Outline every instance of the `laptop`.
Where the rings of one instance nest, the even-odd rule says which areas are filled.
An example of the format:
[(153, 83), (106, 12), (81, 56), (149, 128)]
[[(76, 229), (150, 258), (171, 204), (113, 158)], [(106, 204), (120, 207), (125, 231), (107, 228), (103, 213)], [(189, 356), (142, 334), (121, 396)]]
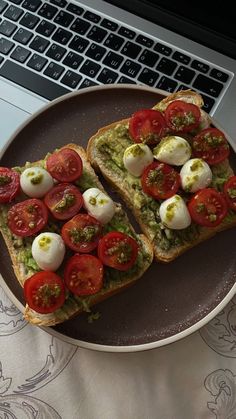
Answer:
[(127, 83), (145, 85), (164, 90), (171, 93), (186, 88), (190, 88), (202, 94), (205, 103), (204, 107), (228, 133), (236, 143), (236, 78), (236, 34), (235, 28), (236, 17), (228, 3), (214, 2), (215, 8), (207, 9), (206, 2), (189, 2), (166, 0), (109, 0), (0, 0), (0, 82), (1, 148), (12, 133), (28, 116), (50, 101), (68, 92), (99, 84), (118, 83)]

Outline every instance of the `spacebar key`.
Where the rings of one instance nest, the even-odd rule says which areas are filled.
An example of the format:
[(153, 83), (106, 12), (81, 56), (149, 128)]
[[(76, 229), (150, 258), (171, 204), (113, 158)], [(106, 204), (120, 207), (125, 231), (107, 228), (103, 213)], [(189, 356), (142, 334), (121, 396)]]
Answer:
[(1, 76), (29, 90), (49, 100), (52, 100), (71, 91), (45, 78), (44, 77), (16, 64), (16, 63), (6, 60), (0, 69), (0, 76)]

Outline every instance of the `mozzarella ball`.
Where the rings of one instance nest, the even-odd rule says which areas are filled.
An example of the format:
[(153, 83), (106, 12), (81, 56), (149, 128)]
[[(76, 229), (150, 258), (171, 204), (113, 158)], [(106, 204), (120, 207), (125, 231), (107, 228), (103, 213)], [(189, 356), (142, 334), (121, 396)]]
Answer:
[(38, 235), (34, 240), (32, 244), (32, 255), (34, 259), (38, 265), (42, 270), (56, 271), (61, 264), (64, 258), (65, 252), (65, 245), (60, 235), (53, 233), (49, 232), (45, 232)]
[(112, 199), (107, 195), (103, 192), (97, 188), (88, 188), (83, 194), (84, 206), (89, 214), (95, 218), (103, 224), (108, 223), (112, 218), (115, 212), (115, 205)]
[(40, 198), (44, 196), (54, 185), (53, 179), (51, 175), (44, 169), (40, 167), (32, 167), (24, 170), (20, 177), (20, 182), (21, 188), (24, 193), (30, 197), (36, 198)]
[(179, 166), (184, 164), (191, 156), (191, 148), (188, 142), (184, 138), (177, 136), (169, 136), (162, 139), (160, 143), (154, 148), (153, 153), (155, 158), (160, 161), (168, 164), (173, 165)]
[(187, 192), (195, 192), (208, 186), (209, 186), (212, 180), (212, 173), (210, 168), (208, 164), (202, 159), (198, 158), (194, 158), (186, 162), (181, 169), (180, 173), (182, 188)]
[(178, 195), (175, 195), (162, 202), (159, 209), (159, 213), (162, 223), (167, 227), (171, 229), (178, 230), (186, 228), (191, 224), (191, 218), (187, 207), (182, 197)]
[(125, 167), (128, 171), (130, 173), (134, 176), (137, 177), (141, 176), (142, 173), (146, 166), (147, 166), (153, 162), (153, 156), (152, 152), (148, 146), (144, 144), (133, 144), (126, 149), (123, 156), (123, 162)]

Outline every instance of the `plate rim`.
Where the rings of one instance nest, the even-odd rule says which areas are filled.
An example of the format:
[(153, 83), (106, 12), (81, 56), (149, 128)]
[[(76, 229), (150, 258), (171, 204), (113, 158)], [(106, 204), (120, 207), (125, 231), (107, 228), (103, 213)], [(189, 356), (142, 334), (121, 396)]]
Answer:
[[(194, 324), (188, 327), (184, 330), (171, 336), (153, 342), (131, 345), (107, 345), (84, 341), (73, 338), (61, 333), (50, 327), (38, 326), (41, 329), (53, 336), (67, 343), (86, 349), (104, 352), (112, 352), (116, 353), (123, 352), (123, 353), (138, 352), (155, 349), (159, 347), (165, 346), (178, 341), (194, 333), (204, 326), (210, 321), (226, 306), (236, 293), (236, 283), (235, 283), (218, 305), (205, 316)], [(126, 84), (113, 84), (109, 85), (105, 85), (93, 86), (77, 91), (70, 92), (43, 105), (39, 110), (35, 112), (23, 121), (8, 139), (3, 147), (0, 151), (0, 160), (4, 155), (4, 154), (15, 138), (27, 125), (41, 114), (60, 103), (65, 101), (74, 96), (80, 96), (97, 90), (124, 89), (139, 90), (161, 95), (166, 97), (170, 94), (163, 90), (151, 87), (138, 85)], [(9, 287), (1, 274), (0, 275), (0, 284), (9, 299), (19, 310), (23, 314), (24, 310), (24, 306), (16, 297)], [(234, 143), (230, 137), (214, 118), (210, 117), (215, 126), (223, 131), (231, 145)]]

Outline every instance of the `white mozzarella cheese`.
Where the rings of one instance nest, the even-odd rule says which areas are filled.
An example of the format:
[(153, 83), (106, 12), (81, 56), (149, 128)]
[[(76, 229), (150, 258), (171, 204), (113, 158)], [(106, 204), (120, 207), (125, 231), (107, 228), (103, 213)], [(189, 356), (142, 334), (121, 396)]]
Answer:
[(32, 244), (32, 255), (39, 267), (43, 270), (56, 271), (61, 264), (64, 258), (65, 252), (65, 245), (60, 235), (53, 233), (49, 232), (45, 232), (38, 235), (34, 240)]
[(208, 186), (209, 186), (212, 180), (212, 173), (210, 167), (203, 159), (195, 158), (186, 162), (181, 169), (180, 173), (182, 188), (187, 192), (195, 192)]
[(115, 205), (112, 199), (98, 188), (88, 188), (83, 194), (84, 206), (89, 214), (95, 218), (103, 224), (108, 223), (112, 218), (115, 212)]
[(130, 173), (134, 176), (137, 177), (141, 176), (142, 173), (145, 168), (146, 167), (153, 162), (153, 156), (152, 152), (148, 146), (144, 144), (133, 144), (126, 149), (123, 156), (123, 162), (125, 167), (128, 171)]
[(21, 188), (24, 193), (30, 197), (35, 198), (40, 198), (44, 196), (54, 185), (53, 179), (51, 175), (44, 169), (40, 167), (32, 167), (24, 170), (20, 177), (20, 182)]
[(159, 210), (159, 214), (162, 222), (167, 228), (178, 230), (186, 228), (191, 224), (191, 218), (187, 207), (182, 197), (178, 195), (174, 195), (161, 203)]
[(191, 156), (191, 148), (188, 142), (184, 138), (177, 136), (169, 136), (162, 139), (160, 143), (154, 148), (153, 153), (154, 157), (158, 160), (165, 163), (172, 165), (179, 166), (184, 164)]

